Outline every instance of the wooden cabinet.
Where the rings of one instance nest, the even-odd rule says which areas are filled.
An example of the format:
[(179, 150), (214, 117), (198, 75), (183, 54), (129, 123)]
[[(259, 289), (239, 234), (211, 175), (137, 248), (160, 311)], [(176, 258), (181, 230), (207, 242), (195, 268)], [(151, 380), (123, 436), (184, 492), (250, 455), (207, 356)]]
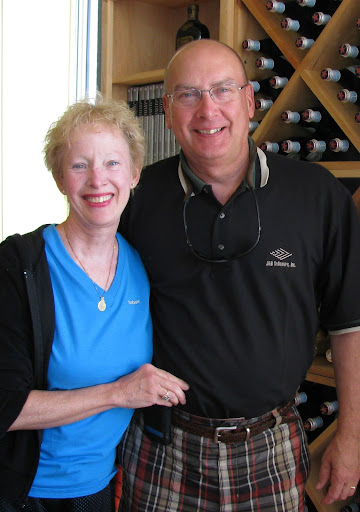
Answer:
[[(284, 110), (298, 110), (318, 105), (325, 107), (352, 144), (360, 151), (360, 125), (354, 122), (354, 115), (359, 109), (359, 104), (341, 104), (335, 97), (341, 85), (322, 81), (320, 77), (320, 70), (325, 67), (335, 68), (344, 67), (344, 60), (337, 53), (338, 46), (345, 42), (360, 46), (360, 32), (355, 25), (355, 21), (360, 15), (359, 0), (343, 0), (329, 22), (309, 50), (303, 51), (296, 48), (294, 43), (297, 35), (280, 29), (280, 21), (284, 15), (269, 13), (266, 9), (266, 0), (199, 0), (200, 9), (199, 20), (208, 26), (212, 38), (220, 40), (235, 49), (243, 58), (250, 81), (264, 77), (254, 65), (255, 58), (242, 49), (241, 42), (247, 38), (259, 39), (270, 36), (295, 69), (288, 83), (253, 134), (256, 144), (266, 140), (280, 141), (291, 136), (302, 136), (304, 129), (295, 125), (291, 127), (280, 120), (280, 113)], [(144, 84), (163, 81), (164, 69), (175, 49), (175, 36), (178, 28), (186, 20), (186, 7), (191, 0), (102, 0), (102, 91), (104, 95), (126, 100), (128, 86)], [(313, 460), (312, 469), (307, 488), (309, 495), (319, 511), (336, 512), (340, 507), (336, 505), (324, 507), (320, 505), (322, 493), (314, 490), (322, 452), (336, 429), (336, 422), (315, 440), (310, 448)], [(360, 160), (352, 161), (320, 162), (338, 177), (360, 177)], [(331, 365), (326, 361), (316, 358), (307, 379), (328, 385), (335, 386)], [(354, 200), (358, 202), (360, 213), (360, 188), (354, 195)], [(354, 61), (347, 61), (345, 65), (350, 66)]]
[[(273, 14), (265, 9), (266, 0), (200, 0), (200, 20), (208, 26), (212, 38), (217, 39), (231, 46), (242, 56), (250, 79), (255, 80), (264, 76), (255, 68), (253, 56), (241, 49), (242, 39), (271, 37), (295, 69), (289, 82), (252, 136), (257, 143), (266, 140), (279, 141), (292, 136), (301, 136), (305, 130), (298, 126), (290, 126), (280, 121), (280, 114), (284, 109), (297, 110), (318, 105), (324, 106), (354, 146), (360, 151), (360, 125), (354, 122), (354, 115), (360, 104), (342, 104), (336, 100), (336, 94), (340, 88), (339, 83), (331, 83), (321, 80), (319, 72), (324, 67), (344, 67), (344, 60), (337, 52), (338, 46), (344, 42), (360, 45), (360, 32), (354, 24), (360, 13), (358, 0), (343, 0), (327, 25), (309, 50), (303, 51), (296, 48), (294, 42), (298, 34), (280, 30), (281, 14)], [(191, 0), (103, 0), (102, 19), (102, 91), (105, 95), (126, 99), (127, 86), (163, 81), (164, 67), (174, 52), (176, 31), (186, 18), (186, 6)], [(360, 177), (360, 161), (351, 162), (320, 162), (338, 177)], [(348, 59), (346, 65), (354, 63)], [(257, 118), (263, 115), (256, 113)]]

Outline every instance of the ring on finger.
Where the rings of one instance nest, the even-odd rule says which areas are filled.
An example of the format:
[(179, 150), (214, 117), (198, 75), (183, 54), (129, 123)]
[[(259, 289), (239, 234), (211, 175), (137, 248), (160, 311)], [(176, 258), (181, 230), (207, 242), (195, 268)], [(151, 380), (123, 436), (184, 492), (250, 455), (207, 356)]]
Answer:
[(170, 399), (169, 393), (167, 390), (166, 393), (161, 397), (163, 400), (167, 402), (171, 400)]

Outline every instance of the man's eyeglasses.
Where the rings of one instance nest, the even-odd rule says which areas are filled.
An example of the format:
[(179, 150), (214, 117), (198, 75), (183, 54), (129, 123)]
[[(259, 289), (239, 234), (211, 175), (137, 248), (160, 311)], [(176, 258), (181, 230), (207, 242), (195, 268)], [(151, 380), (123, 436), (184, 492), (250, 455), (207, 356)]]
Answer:
[(192, 108), (196, 106), (200, 103), (202, 97), (202, 93), (207, 92), (209, 93), (211, 99), (218, 104), (225, 104), (237, 100), (240, 95), (240, 91), (248, 85), (250, 85), (247, 83), (239, 87), (237, 84), (224, 84), (216, 85), (208, 89), (186, 88), (178, 89), (171, 94), (166, 94), (167, 97), (171, 99), (174, 105), (181, 108)]
[(186, 211), (187, 213), (187, 207), (191, 197), (194, 197), (190, 190), (187, 194), (184, 201), (183, 212), (183, 220), (184, 228), (187, 244), (191, 250), (194, 256), (203, 261), (211, 263), (226, 263), (234, 260), (244, 256), (251, 252), (258, 244), (260, 240), (261, 232), (261, 225), (259, 207), (257, 199), (255, 190), (251, 188), (254, 204), (256, 212), (256, 217), (257, 229), (253, 240), (248, 247), (227, 258), (213, 258), (209, 256), (202, 253), (194, 248), (193, 244), (189, 238), (187, 218)]

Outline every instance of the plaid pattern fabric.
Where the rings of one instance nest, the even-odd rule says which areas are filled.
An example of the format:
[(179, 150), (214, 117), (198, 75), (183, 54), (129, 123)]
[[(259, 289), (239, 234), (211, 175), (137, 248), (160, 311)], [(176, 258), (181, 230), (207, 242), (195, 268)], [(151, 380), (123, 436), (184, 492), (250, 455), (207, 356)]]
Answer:
[[(165, 446), (152, 441), (142, 432), (142, 415), (137, 413), (122, 441), (120, 456), (120, 462), (123, 466), (122, 489), (119, 512), (196, 512), (240, 512), (269, 511), (304, 512), (305, 484), (309, 470), (309, 456), (305, 432), (295, 406), (287, 414), (293, 417), (294, 421), (267, 430), (244, 443), (234, 444), (214, 443), (211, 439), (190, 434), (174, 426), (172, 444)], [(240, 423), (246, 426), (260, 419), (260, 417)], [(205, 420), (210, 427), (214, 420)]]

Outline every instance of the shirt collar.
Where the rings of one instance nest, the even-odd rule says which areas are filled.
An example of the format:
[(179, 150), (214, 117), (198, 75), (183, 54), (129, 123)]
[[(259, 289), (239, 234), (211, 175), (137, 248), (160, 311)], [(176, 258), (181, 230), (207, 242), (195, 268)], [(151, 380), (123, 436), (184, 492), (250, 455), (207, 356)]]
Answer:
[[(248, 137), (250, 160), (246, 176), (240, 187), (253, 188), (262, 188), (267, 184), (269, 177), (269, 169), (267, 163), (267, 158), (264, 152), (260, 148), (256, 147), (251, 137)], [(180, 159), (178, 171), (180, 181), (185, 192), (188, 193), (191, 184), (192, 192), (196, 194), (201, 192), (208, 185), (192, 172), (187, 163), (186, 158), (182, 150), (180, 150)]]

